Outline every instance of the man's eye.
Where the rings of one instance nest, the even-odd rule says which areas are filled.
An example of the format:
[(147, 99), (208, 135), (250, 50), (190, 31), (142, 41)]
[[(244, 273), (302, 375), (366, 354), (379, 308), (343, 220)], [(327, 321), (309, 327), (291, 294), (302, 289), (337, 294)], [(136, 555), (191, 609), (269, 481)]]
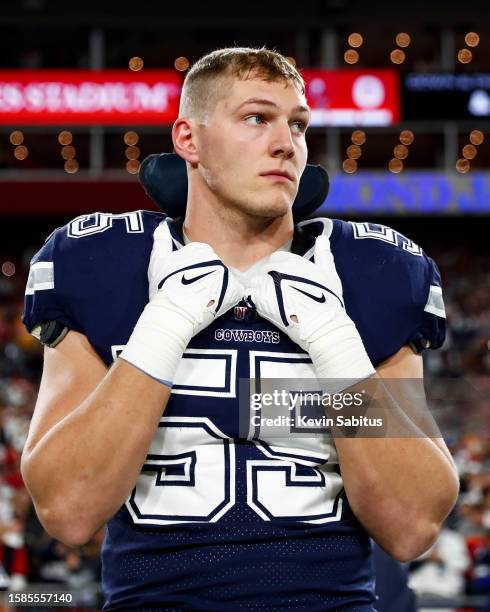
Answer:
[(307, 128), (307, 124), (301, 121), (296, 121), (291, 124), (292, 128), (293, 131), (297, 133), (303, 133), (305, 132)]
[(258, 125), (264, 123), (264, 118), (263, 116), (259, 114), (254, 114), (256, 115), (251, 115), (245, 118), (246, 121), (254, 125)]

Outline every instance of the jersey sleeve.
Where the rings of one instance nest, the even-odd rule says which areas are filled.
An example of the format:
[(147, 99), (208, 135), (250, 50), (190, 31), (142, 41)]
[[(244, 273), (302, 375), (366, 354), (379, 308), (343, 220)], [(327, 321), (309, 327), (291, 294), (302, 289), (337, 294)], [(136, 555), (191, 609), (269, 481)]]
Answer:
[(332, 248), (338, 272), (343, 284), (344, 296), (347, 311), (356, 324), (372, 361), (376, 365), (394, 354), (405, 345), (410, 345), (418, 352), (428, 348), (435, 349), (441, 346), (445, 338), (446, 324), (440, 274), (435, 262), (423, 252), (421, 248), (403, 235), (388, 227), (376, 224), (335, 221), (331, 237)]
[(420, 290), (417, 301), (419, 308), (424, 307), (410, 337), (410, 342), (419, 352), (426, 348), (436, 349), (441, 347), (445, 339), (446, 331), (446, 319), (440, 272), (435, 262), (429, 257), (423, 254), (424, 279), (421, 283)]
[(164, 218), (164, 214), (148, 211), (135, 211), (121, 214), (95, 213), (78, 217), (63, 227), (55, 230), (32, 260), (26, 291), (23, 321), (29, 331), (50, 347), (69, 329), (83, 333), (105, 362), (110, 364), (112, 347), (127, 340), (148, 298), (148, 264), (153, 242), (154, 231)]
[(58, 322), (63, 330), (64, 327), (78, 331), (83, 331), (82, 326), (75, 313), (66, 290), (66, 283), (64, 277), (64, 271), (59, 263), (67, 255), (63, 237), (65, 228), (57, 228), (48, 238), (44, 244), (31, 260), (30, 269), (25, 293), (24, 308), (22, 320), (30, 334), (39, 324), (47, 322)]

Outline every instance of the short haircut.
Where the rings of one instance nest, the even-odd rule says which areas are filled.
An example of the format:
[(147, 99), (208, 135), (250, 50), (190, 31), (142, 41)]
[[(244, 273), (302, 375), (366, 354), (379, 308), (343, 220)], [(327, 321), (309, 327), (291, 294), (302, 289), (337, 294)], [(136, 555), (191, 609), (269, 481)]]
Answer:
[(199, 121), (205, 121), (215, 108), (217, 102), (226, 95), (229, 90), (223, 82), (227, 77), (236, 77), (242, 80), (246, 80), (250, 78), (258, 78), (268, 81), (284, 81), (286, 85), (292, 84), (302, 95), (305, 91), (304, 80), (294, 65), (283, 55), (275, 51), (263, 48), (231, 47), (216, 50), (200, 58), (189, 70), (184, 81), (181, 98), (179, 116), (195, 118)]

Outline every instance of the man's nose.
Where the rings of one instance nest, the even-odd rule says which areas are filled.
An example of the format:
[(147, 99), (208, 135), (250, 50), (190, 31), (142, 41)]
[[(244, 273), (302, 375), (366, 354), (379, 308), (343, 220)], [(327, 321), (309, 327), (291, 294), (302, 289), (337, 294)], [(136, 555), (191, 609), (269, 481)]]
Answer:
[(295, 154), (291, 131), (289, 124), (282, 124), (282, 123), (275, 126), (273, 132), (270, 144), (270, 152), (273, 157), (281, 157), (285, 159), (291, 159)]

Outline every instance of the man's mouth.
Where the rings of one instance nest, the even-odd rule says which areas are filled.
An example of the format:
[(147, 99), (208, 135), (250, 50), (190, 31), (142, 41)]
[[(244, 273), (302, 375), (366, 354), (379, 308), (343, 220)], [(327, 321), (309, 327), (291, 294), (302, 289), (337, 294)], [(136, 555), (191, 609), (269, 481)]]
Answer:
[(291, 174), (286, 171), (277, 169), (279, 170), (272, 170), (267, 172), (261, 173), (261, 176), (267, 177), (271, 179), (274, 179), (288, 181), (293, 181), (293, 178)]

